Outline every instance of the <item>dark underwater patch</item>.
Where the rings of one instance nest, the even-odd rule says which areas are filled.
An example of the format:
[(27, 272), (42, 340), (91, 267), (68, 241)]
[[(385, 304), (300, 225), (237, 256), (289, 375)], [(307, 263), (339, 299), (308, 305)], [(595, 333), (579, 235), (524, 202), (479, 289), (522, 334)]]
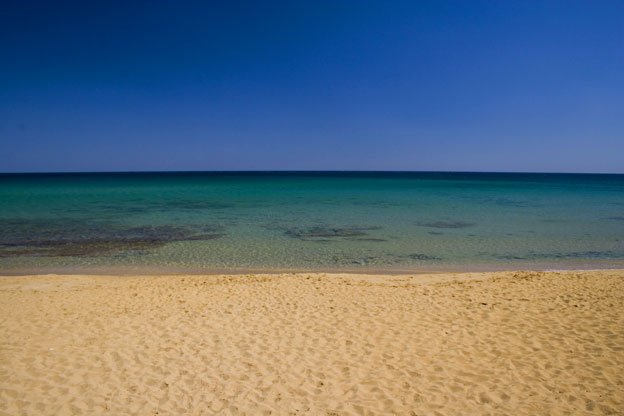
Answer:
[(611, 216), (613, 217), (609, 217), (605, 218), (608, 220), (623, 221), (624, 221), (624, 216)]
[(495, 258), (503, 260), (529, 260), (527, 259), (529, 258), (520, 256), (512, 255), (496, 255)]
[(312, 241), (320, 239), (334, 239), (338, 240), (343, 239), (350, 239), (364, 237), (369, 235), (368, 231), (379, 230), (382, 227), (370, 226), (366, 227), (354, 226), (333, 227), (321, 226), (314, 226), (301, 228), (297, 227), (288, 229), (285, 230), (284, 234), (289, 237), (298, 239), (304, 241)]
[(619, 253), (608, 250), (606, 251), (591, 251), (569, 252), (536, 253), (533, 252), (522, 255), (516, 255), (506, 254), (493, 256), (496, 258), (504, 260), (538, 260), (561, 259), (615, 259), (624, 258), (624, 253)]
[[(362, 255), (358, 255), (350, 253), (338, 252), (326, 257), (322, 259), (324, 263), (339, 266), (355, 266), (378, 265), (386, 265), (391, 264), (384, 256)], [(318, 264), (319, 260), (318, 258), (311, 258), (305, 260), (313, 264)]]
[(166, 225), (156, 226), (125, 227), (119, 224), (103, 223), (96, 224), (67, 220), (50, 219), (52, 220), (0, 220), (0, 226), (3, 231), (0, 237), (0, 257), (24, 256), (55, 257), (89, 256), (108, 255), (125, 252), (140, 252), (164, 246), (170, 242), (208, 240), (219, 238), (225, 235), (222, 227), (206, 225), (191, 227), (182, 227)]
[(618, 253), (611, 251), (585, 251), (581, 252), (555, 253), (546, 254), (547, 257), (552, 258), (567, 259), (565, 258), (585, 259), (583, 258), (594, 259), (604, 259), (619, 258), (624, 257), (624, 253)]
[(470, 227), (476, 224), (472, 222), (460, 221), (438, 221), (426, 222), (420, 221), (415, 224), (421, 227), (436, 228), (443, 229), (458, 229)]
[(389, 264), (384, 259), (379, 257), (373, 256), (363, 256), (358, 258), (350, 260), (349, 264), (358, 265), (370, 265)]
[(442, 260), (440, 257), (436, 256), (432, 256), (420, 253), (412, 253), (414, 254), (409, 254), (401, 257), (406, 258), (413, 260), (426, 261), (437, 261)]

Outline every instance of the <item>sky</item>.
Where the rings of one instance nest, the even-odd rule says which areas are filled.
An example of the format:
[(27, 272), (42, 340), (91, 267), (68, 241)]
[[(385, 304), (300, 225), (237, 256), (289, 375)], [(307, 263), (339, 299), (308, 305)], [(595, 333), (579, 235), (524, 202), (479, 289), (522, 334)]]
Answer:
[(5, 0), (0, 11), (0, 172), (222, 170), (356, 170), (593, 172), (624, 173), (624, 1), (339, 1), (127, 1), (89, 2)]

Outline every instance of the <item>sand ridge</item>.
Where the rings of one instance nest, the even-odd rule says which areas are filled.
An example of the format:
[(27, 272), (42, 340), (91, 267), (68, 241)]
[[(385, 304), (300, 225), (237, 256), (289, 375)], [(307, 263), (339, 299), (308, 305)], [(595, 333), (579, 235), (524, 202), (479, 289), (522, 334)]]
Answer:
[(624, 414), (624, 270), (605, 270), (576, 272), (514, 272), (418, 275), (285, 274), (226, 276), (37, 276), (0, 278), (0, 414), (64, 415), (77, 414), (143, 415), (268, 414), (358, 415), (363, 414), (435, 415), (502, 414)]

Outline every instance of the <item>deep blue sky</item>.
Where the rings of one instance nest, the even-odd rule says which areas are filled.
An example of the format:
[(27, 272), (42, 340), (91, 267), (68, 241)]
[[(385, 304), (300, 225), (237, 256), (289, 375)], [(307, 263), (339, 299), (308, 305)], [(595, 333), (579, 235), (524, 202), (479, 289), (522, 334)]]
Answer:
[(254, 1), (38, 2), (23, 0), (3, 2), (0, 11), (0, 171), (222, 170), (426, 170), (624, 172), (624, 1), (615, 1), (347, 1)]

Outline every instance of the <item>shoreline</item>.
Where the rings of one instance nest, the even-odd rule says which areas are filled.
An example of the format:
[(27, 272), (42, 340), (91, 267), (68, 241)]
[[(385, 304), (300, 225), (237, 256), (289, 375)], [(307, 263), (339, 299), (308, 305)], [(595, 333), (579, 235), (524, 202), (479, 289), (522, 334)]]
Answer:
[(118, 276), (168, 275), (172, 276), (189, 275), (234, 275), (257, 274), (312, 274), (316, 273), (335, 274), (394, 275), (411, 275), (457, 273), (486, 273), (528, 271), (548, 272), (555, 271), (624, 270), (624, 261), (616, 262), (610, 260), (605, 262), (595, 261), (585, 261), (558, 263), (545, 262), (537, 263), (503, 263), (499, 264), (485, 263), (428, 265), (420, 267), (356, 267), (352, 268), (338, 267), (295, 268), (281, 267), (270, 268), (256, 267), (187, 267), (153, 266), (142, 265), (136, 266), (68, 266), (56, 267), (52, 266), (20, 268), (8, 268), (0, 269), (0, 277), (13, 276), (54, 275), (90, 275), (99, 276), (103, 275)]
[(149, 414), (411, 414), (616, 414), (624, 410), (624, 269), (550, 272), (532, 271), (395, 275), (308, 273), (221, 275), (75, 275), (5, 276), (0, 281), (0, 413), (53, 415), (86, 414), (144, 415)]

